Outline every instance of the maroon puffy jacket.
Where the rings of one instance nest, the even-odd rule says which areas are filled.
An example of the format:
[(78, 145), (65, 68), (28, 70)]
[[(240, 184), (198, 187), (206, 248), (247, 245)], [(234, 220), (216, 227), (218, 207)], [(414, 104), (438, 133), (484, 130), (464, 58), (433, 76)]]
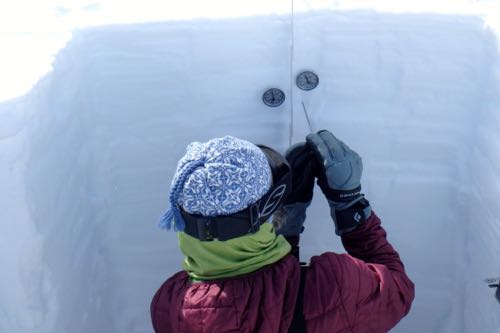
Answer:
[[(378, 218), (373, 212), (369, 220), (354, 231), (342, 236), (342, 242), (348, 254), (339, 254), (328, 252), (312, 258), (306, 273), (303, 301), (303, 311), (308, 333), (331, 332), (386, 332), (397, 324), (401, 318), (407, 314), (414, 297), (414, 285), (407, 276), (398, 254), (387, 241), (385, 232)], [(269, 333), (287, 332), (292, 319), (300, 282), (300, 266), (294, 256), (288, 255), (276, 263), (249, 274), (221, 280), (192, 283), (184, 271), (177, 273), (164, 283), (153, 298), (151, 306), (152, 323), (156, 333), (199, 333), (250, 332)]]

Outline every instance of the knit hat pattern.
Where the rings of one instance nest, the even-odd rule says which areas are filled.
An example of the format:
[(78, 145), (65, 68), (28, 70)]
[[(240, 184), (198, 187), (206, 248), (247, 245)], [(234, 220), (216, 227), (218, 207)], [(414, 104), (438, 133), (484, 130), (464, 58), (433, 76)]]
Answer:
[(210, 217), (233, 214), (246, 208), (259, 200), (270, 188), (272, 184), (272, 175), (270, 167), (264, 154), (258, 147), (248, 141), (229, 136), (219, 137), (205, 143), (195, 142), (188, 145), (186, 153), (178, 163), (172, 183), (169, 199), (171, 207), (166, 213), (160, 223), (160, 227), (169, 230), (173, 227), (176, 231), (182, 231), (185, 225), (179, 210), (179, 206), (189, 213)]

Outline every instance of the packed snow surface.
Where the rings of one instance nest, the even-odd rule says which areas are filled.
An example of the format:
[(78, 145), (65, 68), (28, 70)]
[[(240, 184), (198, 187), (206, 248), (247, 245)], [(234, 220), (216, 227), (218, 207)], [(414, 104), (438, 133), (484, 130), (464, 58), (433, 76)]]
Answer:
[[(284, 150), (292, 142), (302, 141), (309, 130), (302, 106), (306, 106), (314, 130), (328, 128), (362, 155), (364, 164), (363, 188), (415, 282), (417, 295), (411, 312), (392, 332), (500, 332), (499, 306), (483, 279), (500, 275), (500, 112), (500, 77), (498, 37), (479, 16), (458, 14), (420, 14), (343, 10), (312, 10), (296, 13), (292, 27), (289, 15), (279, 13), (219, 19), (187, 19), (165, 22), (103, 26), (76, 31), (53, 63), (53, 70), (26, 95), (0, 103), (0, 274), (0, 332), (128, 332), (152, 332), (149, 317), (149, 301), (164, 279), (180, 269), (181, 259), (175, 234), (161, 231), (155, 226), (166, 208), (171, 177), (187, 143), (229, 134)], [(344, 251), (335, 235), (326, 202), (318, 190), (309, 212), (302, 246), (304, 259), (326, 251)], [(308, 92), (297, 89), (293, 78), (303, 70), (314, 70), (320, 77), (319, 87)], [(284, 105), (270, 109), (260, 102), (263, 91), (276, 86), (287, 94)]]

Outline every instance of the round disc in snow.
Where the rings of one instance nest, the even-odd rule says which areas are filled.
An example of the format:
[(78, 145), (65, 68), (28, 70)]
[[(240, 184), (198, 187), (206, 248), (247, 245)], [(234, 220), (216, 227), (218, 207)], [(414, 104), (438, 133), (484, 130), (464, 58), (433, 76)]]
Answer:
[(285, 99), (285, 93), (281, 90), (277, 88), (271, 88), (264, 92), (262, 99), (263, 101), (267, 106), (274, 107), (280, 106), (284, 101)]
[(319, 83), (319, 79), (317, 75), (314, 72), (310, 71), (304, 71), (297, 75), (296, 79), (296, 83), (299, 88), (306, 91), (312, 90), (317, 87)]

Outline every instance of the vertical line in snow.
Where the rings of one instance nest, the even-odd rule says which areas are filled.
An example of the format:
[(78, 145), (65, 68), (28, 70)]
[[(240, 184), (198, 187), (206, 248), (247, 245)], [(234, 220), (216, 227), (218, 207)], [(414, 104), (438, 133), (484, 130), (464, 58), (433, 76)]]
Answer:
[(290, 0), (291, 6), (291, 22), (290, 26), (291, 30), (290, 49), (290, 59), (289, 57), (290, 65), (290, 79), (289, 77), (290, 83), (290, 102), (291, 106), (290, 111), (290, 118), (289, 141), (289, 147), (292, 143), (293, 132), (294, 120), (294, 113), (293, 108), (294, 110), (293, 87), (293, 75), (294, 53), (294, 5), (293, 0)]

